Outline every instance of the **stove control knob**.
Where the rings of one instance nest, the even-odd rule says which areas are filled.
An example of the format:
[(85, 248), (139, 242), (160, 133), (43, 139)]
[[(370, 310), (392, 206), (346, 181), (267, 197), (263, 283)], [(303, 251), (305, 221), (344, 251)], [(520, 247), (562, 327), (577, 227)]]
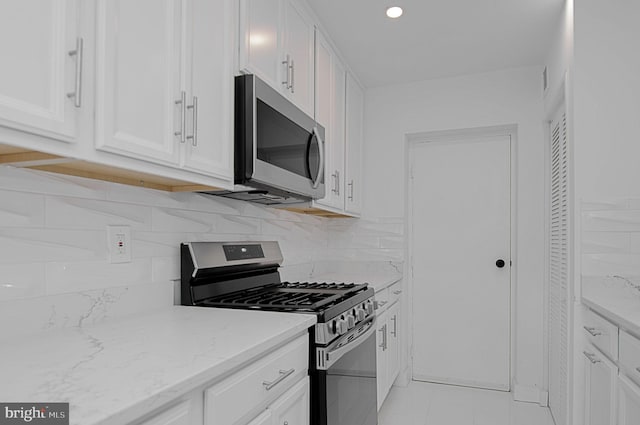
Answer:
[(349, 314), (347, 317), (348, 330), (349, 329), (353, 329), (351, 328), (355, 327), (356, 319), (354, 315)]
[(347, 320), (343, 319), (339, 319), (338, 321), (337, 319), (337, 332), (340, 336), (341, 335), (345, 334), (348, 330), (348, 324)]
[(374, 306), (372, 302), (371, 301), (367, 301), (366, 306), (365, 305), (367, 315), (369, 315), (373, 314), (374, 310)]
[(359, 308), (357, 309), (356, 310), (356, 316), (355, 316), (357, 321), (361, 321), (364, 320), (367, 314), (364, 308)]

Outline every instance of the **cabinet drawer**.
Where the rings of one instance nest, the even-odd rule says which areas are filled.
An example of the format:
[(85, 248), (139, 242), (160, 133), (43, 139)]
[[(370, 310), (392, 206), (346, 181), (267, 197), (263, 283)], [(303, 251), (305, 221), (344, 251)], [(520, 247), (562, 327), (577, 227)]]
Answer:
[(205, 390), (205, 424), (237, 425), (243, 419), (249, 419), (282, 394), (302, 377), (307, 376), (308, 366), (308, 336), (304, 335), (292, 342), (263, 358), (251, 364), (244, 369), (224, 380)]
[(621, 331), (619, 340), (619, 363), (628, 375), (636, 382), (640, 385), (640, 340), (624, 331)]
[(614, 360), (618, 360), (618, 327), (590, 310), (585, 310), (583, 331), (590, 342), (601, 350), (608, 356)]
[(401, 295), (403, 290), (401, 281), (398, 281), (390, 286), (388, 289), (389, 304), (392, 304), (399, 299)]

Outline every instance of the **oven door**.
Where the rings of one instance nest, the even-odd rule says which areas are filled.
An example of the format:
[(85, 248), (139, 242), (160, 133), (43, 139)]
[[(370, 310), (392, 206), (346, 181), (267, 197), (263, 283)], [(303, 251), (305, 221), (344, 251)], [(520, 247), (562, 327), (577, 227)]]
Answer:
[(327, 347), (316, 349), (316, 367), (312, 374), (312, 416), (311, 424), (316, 425), (377, 425), (376, 345), (375, 335), (375, 316), (358, 326)]

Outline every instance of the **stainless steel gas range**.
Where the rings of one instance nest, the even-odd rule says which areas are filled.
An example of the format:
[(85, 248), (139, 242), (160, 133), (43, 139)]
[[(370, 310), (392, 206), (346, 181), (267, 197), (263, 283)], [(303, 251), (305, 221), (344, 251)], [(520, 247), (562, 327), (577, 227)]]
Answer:
[(278, 243), (273, 241), (264, 242), (194, 242), (181, 244), (181, 304), (186, 305), (221, 308), (258, 309), (285, 312), (315, 314), (318, 322), (310, 331), (310, 336), (311, 425), (377, 425), (376, 384), (376, 348), (375, 341), (376, 317), (373, 300), (375, 291), (365, 284), (312, 282), (282, 282), (278, 270), (283, 260)]

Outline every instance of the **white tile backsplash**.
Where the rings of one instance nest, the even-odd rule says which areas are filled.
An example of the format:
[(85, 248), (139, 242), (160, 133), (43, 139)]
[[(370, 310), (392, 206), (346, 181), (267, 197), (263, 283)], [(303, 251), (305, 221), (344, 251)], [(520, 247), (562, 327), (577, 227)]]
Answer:
[(635, 198), (604, 201), (581, 202), (581, 246), (582, 256), (581, 273), (583, 277), (620, 275), (621, 276), (635, 276), (640, 275), (640, 200)]
[[(187, 241), (278, 240), (285, 260), (281, 270), (282, 277), (287, 280), (310, 279), (316, 269), (329, 267), (330, 261), (343, 261), (342, 269), (346, 270), (344, 260), (393, 262), (403, 260), (404, 224), (401, 218), (371, 220), (361, 219), (325, 219), (228, 199), (193, 193), (171, 193), (0, 165), (0, 338), (19, 333), (80, 324), (172, 304), (176, 280), (180, 278), (179, 243)], [(132, 263), (110, 264), (106, 231), (108, 225), (126, 225), (131, 227), (132, 243)]]

